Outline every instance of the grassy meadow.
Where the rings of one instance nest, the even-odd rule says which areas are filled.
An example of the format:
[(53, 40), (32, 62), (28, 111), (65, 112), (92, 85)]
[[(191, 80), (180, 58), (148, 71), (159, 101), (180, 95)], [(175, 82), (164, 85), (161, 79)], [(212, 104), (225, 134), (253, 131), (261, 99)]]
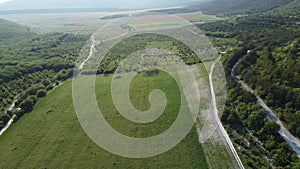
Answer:
[[(208, 168), (202, 147), (199, 143), (195, 128), (193, 128), (186, 138), (182, 142), (172, 149), (165, 153), (158, 156), (144, 159), (134, 159), (121, 157), (110, 153), (97, 146), (83, 131), (77, 119), (74, 109), (72, 99), (72, 81), (67, 81), (61, 86), (50, 92), (46, 98), (40, 100), (32, 112), (27, 114), (16, 123), (11, 126), (6, 133), (0, 137), (0, 168), (164, 168), (199, 168), (203, 169)], [(106, 119), (115, 129), (127, 135), (138, 137), (143, 137), (156, 134), (161, 132), (171, 125), (173, 120), (177, 117), (176, 106), (180, 99), (176, 99), (180, 94), (177, 86), (171, 77), (161, 71), (159, 74), (151, 76), (142, 73), (135, 77), (130, 87), (130, 91), (134, 93), (130, 98), (134, 106), (141, 110), (149, 109), (148, 92), (155, 88), (159, 88), (169, 94), (167, 107), (163, 116), (156, 121), (152, 123), (139, 126), (122, 119), (113, 106), (110, 91), (110, 82), (113, 76), (109, 75), (105, 76), (101, 75), (97, 76), (96, 83), (96, 92), (97, 100)], [(163, 83), (157, 83), (157, 80), (164, 79)]]

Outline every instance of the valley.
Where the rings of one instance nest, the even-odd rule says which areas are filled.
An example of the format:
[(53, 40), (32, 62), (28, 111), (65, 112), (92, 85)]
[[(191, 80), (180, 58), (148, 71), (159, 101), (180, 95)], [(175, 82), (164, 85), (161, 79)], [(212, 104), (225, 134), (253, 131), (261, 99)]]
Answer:
[[(209, 0), (183, 6), (150, 8), (110, 8), (105, 10), (98, 8), (37, 9), (0, 11), (0, 72), (0, 168), (188, 168), (295, 169), (300, 168), (300, 51), (300, 24), (299, 0), (265, 0), (261, 1)], [(172, 130), (175, 124), (182, 125), (172, 134), (160, 141), (150, 142), (142, 147), (139, 141), (134, 145), (122, 141), (129, 138), (150, 140)], [(177, 133), (188, 131), (177, 144), (167, 141), (177, 139)], [(107, 123), (113, 130), (109, 132), (97, 128)], [(123, 140), (116, 139), (115, 132), (123, 136)], [(96, 122), (102, 116), (106, 123)], [(143, 150), (148, 150), (152, 156), (143, 154)], [(189, 121), (193, 122), (189, 129), (185, 129)], [(88, 126), (93, 128), (93, 134), (87, 131)], [(169, 150), (163, 145), (173, 145)], [(155, 151), (165, 151), (157, 156)], [(186, 121), (178, 123), (183, 116)], [(108, 144), (110, 148), (106, 147), (101, 143)]]

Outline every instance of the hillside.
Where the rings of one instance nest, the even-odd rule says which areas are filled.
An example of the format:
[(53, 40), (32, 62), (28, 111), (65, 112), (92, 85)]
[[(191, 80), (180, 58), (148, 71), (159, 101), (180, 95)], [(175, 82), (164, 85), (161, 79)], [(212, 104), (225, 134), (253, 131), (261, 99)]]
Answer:
[[(121, 157), (110, 153), (102, 149), (91, 140), (82, 129), (76, 116), (72, 100), (72, 83), (69, 81), (53, 91), (45, 98), (40, 100), (31, 113), (27, 114), (0, 137), (0, 152), (5, 152), (0, 154), (0, 168), (46, 168), (86, 168), (84, 167), (92, 168), (154, 168), (196, 168), (207, 169), (206, 161), (202, 147), (199, 143), (195, 127), (190, 133), (181, 143), (171, 150), (158, 156), (142, 159), (136, 159)], [(106, 76), (100, 75), (96, 81), (98, 87), (96, 93), (98, 102), (103, 108), (109, 123), (121, 131), (129, 135), (137, 135), (144, 136), (148, 132), (142, 132), (141, 128), (148, 130), (152, 134), (166, 128), (178, 115), (172, 111), (175, 107), (171, 106), (165, 111), (171, 116), (164, 116), (169, 123), (157, 123), (153, 126), (149, 125), (135, 125), (131, 122), (124, 123), (124, 119), (120, 117), (115, 108), (113, 108), (112, 99), (110, 93), (110, 84), (112, 76)], [(153, 84), (155, 78), (161, 78), (166, 80), (162, 86), (171, 94), (176, 96), (178, 93), (174, 92), (173, 86), (173, 82), (165, 79), (163, 74), (143, 79)], [(141, 95), (134, 95), (138, 97), (133, 99), (134, 103), (142, 109), (148, 106), (140, 101)], [(144, 87), (140, 80), (146, 75), (142, 74), (134, 84), (133, 89), (138, 89)], [(175, 98), (172, 103), (176, 102)]]
[(15, 38), (25, 36), (30, 36), (34, 34), (31, 32), (29, 27), (22, 26), (16, 23), (1, 19), (0, 20), (0, 41), (4, 41), (10, 38)]
[[(89, 111), (93, 112), (88, 99), (84, 99), (83, 94), (76, 97), (76, 86), (71, 80), (75, 81), (80, 77), (91, 77), (90, 74), (97, 73), (94, 83), (81, 82), (85, 84), (95, 84), (94, 93), (96, 103), (107, 123), (118, 132), (129, 137), (142, 138), (154, 136), (170, 128), (178, 116), (182, 101), (186, 102), (189, 97), (180, 97), (180, 87), (174, 78), (162, 70), (151, 67), (152, 62), (157, 66), (163, 59), (169, 63), (178, 62), (167, 55), (160, 55), (161, 60), (149, 60), (149, 55), (142, 55), (146, 70), (136, 69), (140, 61), (134, 60), (127, 65), (120, 62), (137, 51), (159, 48), (179, 55), (180, 59), (188, 66), (203, 70), (203, 63), (212, 61), (200, 60), (193, 50), (178, 40), (164, 35), (151, 33), (134, 35), (119, 42), (111, 48), (98, 65), (98, 54), (106, 42), (95, 39), (95, 35), (64, 33), (53, 33), (39, 34), (34, 32), (28, 27), (12, 22), (0, 19), (0, 129), (13, 118), (14, 122), (0, 138), (0, 168), (143, 168), (167, 169), (172, 168), (214, 168), (234, 168), (233, 158), (223, 145), (221, 139), (214, 136), (205, 143), (199, 143), (199, 126), (198, 121), (185, 138), (177, 145), (168, 151), (155, 157), (137, 159), (118, 156), (99, 147), (85, 132), (78, 114), (77, 108), (86, 106)], [(291, 134), (298, 140), (300, 136), (300, 0), (205, 0), (198, 2), (191, 8), (165, 9), (157, 11), (172, 14), (193, 11), (222, 16), (209, 22), (195, 21), (196, 26), (204, 32), (220, 54), (226, 76), (227, 96), (221, 100), (225, 105), (220, 124), (228, 134), (228, 143), (232, 142), (238, 156), (246, 169), (300, 169), (300, 147), (289, 139)], [(161, 116), (152, 122), (140, 124), (129, 120), (119, 113), (116, 100), (112, 94), (112, 80), (123, 82), (127, 73), (136, 71), (137, 75), (133, 78), (128, 89), (129, 98), (124, 99), (119, 91), (117, 96), (122, 100), (131, 102), (135, 108), (141, 111), (151, 108), (151, 91), (158, 89), (165, 93), (167, 103)], [(65, 1), (53, 0), (46, 3), (38, 0), (25, 0), (29, 3), (22, 7), (20, 0), (13, 0), (5, 7), (23, 8), (52, 7), (56, 9), (66, 5), (76, 8), (88, 6), (103, 7), (94, 0), (80, 1)], [(46, 27), (54, 22), (66, 24), (63, 15), (51, 15), (42, 15), (53, 21), (48, 23)], [(83, 16), (95, 17), (98, 22), (124, 16), (120, 14), (100, 18), (97, 14), (87, 13)], [(83, 65), (84, 69), (77, 69), (81, 76), (72, 78), (75, 64)], [(168, 2), (164, 0), (154, 5), (184, 3), (177, 0)], [(115, 24), (119, 28), (133, 30), (130, 24)], [(108, 5), (122, 6), (126, 1), (118, 0)], [(113, 76), (119, 65), (124, 65), (117, 76)], [(112, 140), (122, 147), (129, 147), (121, 142)], [(78, 106), (74, 98), (78, 99), (85, 106)], [(210, 89), (218, 91), (218, 86), (210, 85)], [(7, 110), (13, 102), (17, 105), (11, 110)], [(184, 72), (184, 77), (188, 77), (190, 73)], [(85, 119), (88, 111), (83, 111)], [(205, 71), (204, 78), (210, 74)], [(122, 87), (125, 83), (116, 83)], [(189, 88), (195, 93), (195, 88)], [(209, 18), (206, 14), (202, 18)], [(282, 129), (290, 133), (287, 135)], [(217, 92), (216, 96), (222, 93)], [(136, 6), (144, 3), (140, 2)]]
[[(55, 85), (61, 81), (71, 77), (74, 65), (74, 61), (78, 55), (82, 47), (87, 39), (87, 35), (79, 35), (55, 33), (49, 34), (38, 34), (31, 32), (29, 28), (12, 22), (0, 19), (0, 102), (0, 129), (15, 115), (18, 119), (25, 113), (31, 110), (33, 105), (35, 104), (39, 97), (44, 97), (47, 91), (51, 90)], [(6, 111), (15, 100), (16, 104), (24, 109), (20, 111), (13, 110), (6, 113)]]
[(282, 9), (295, 9), (299, 7), (300, 1), (298, 0), (210, 0), (208, 1), (207, 1), (196, 3), (194, 7), (200, 10), (205, 13), (210, 14), (214, 14), (223, 16), (238, 15), (242, 15), (258, 13), (264, 12), (275, 11)]
[(204, 30), (223, 56), (223, 62), (227, 76), (227, 82), (228, 90), (226, 107), (222, 119), (223, 124), (227, 126), (227, 130), (234, 139), (235, 144), (239, 147), (240, 155), (243, 160), (244, 164), (250, 168), (267, 168), (273, 166), (280, 168), (299, 168), (300, 161), (296, 154), (280, 135), (279, 132), (280, 128), (277, 123), (268, 116), (266, 110), (257, 103), (257, 97), (240, 85), (232, 75), (233, 68), (237, 65), (235, 73), (253, 89), (275, 113), (289, 131), (296, 137), (300, 138), (300, 97), (299, 93), (300, 75), (299, 57), (300, 51), (299, 41), (300, 33), (299, 27), (300, 15), (299, 10), (292, 10), (262, 14), (258, 14), (242, 17), (236, 17), (223, 21), (198, 25), (200, 29)]
[[(25, 69), (31, 70), (31, 67), (40, 66), (36, 72), (17, 80), (12, 80), (11, 85), (5, 86), (4, 91), (11, 86), (17, 87), (20, 85), (30, 89), (20, 92), (25, 94), (25, 101), (16, 105), (26, 111), (20, 112), (16, 110), (10, 113), (24, 116), (11, 126), (0, 138), (0, 151), (5, 153), (0, 153), (0, 168), (83, 168), (87, 166), (91, 168), (198, 168), (204, 169), (211, 165), (216, 167), (233, 168), (233, 162), (224, 145), (218, 140), (206, 143), (205, 150), (200, 143), (195, 126), (190, 132), (178, 145), (167, 152), (157, 156), (143, 159), (136, 159), (121, 157), (110, 153), (102, 149), (89, 139), (82, 129), (76, 116), (72, 99), (72, 83), (68, 81), (52, 90), (47, 91), (47, 97), (37, 100), (39, 91), (49, 87), (53, 87), (53, 83), (59, 83), (67, 78), (72, 69), (72, 63), (85, 36), (81, 35), (63, 34), (57, 33), (53, 34), (35, 35), (22, 40), (23, 57), (17, 57), (20, 52), (17, 43), (14, 57), (19, 59), (21, 63), (28, 65)], [(168, 100), (164, 114), (153, 122), (145, 124), (137, 124), (124, 118), (116, 109), (110, 92), (112, 76), (110, 72), (116, 69), (115, 60), (124, 58), (128, 49), (133, 50), (151, 48), (164, 44), (166, 48), (170, 48), (184, 54), (181, 58), (188, 64), (195, 64), (200, 62), (198, 58), (193, 55), (188, 47), (173, 39), (159, 35), (151, 40), (150, 35), (145, 35), (144, 41), (141, 35), (118, 44), (104, 61), (104, 65), (100, 66), (100, 73), (106, 74), (97, 76), (96, 85), (96, 95), (98, 103), (108, 123), (123, 134), (136, 137), (149, 137), (162, 132), (171, 127), (178, 114), (182, 99), (176, 81), (160, 71), (140, 72), (131, 84), (132, 95), (131, 100), (138, 109), (145, 110), (150, 106), (148, 98), (150, 92), (157, 88), (166, 92), (166, 96)], [(218, 154), (212, 158), (215, 164), (208, 164), (205, 154)], [(39, 70), (49, 66), (51, 70)], [(18, 62), (14, 62), (14, 66), (19, 67)], [(7, 56), (8, 63), (12, 62)], [(10, 51), (3, 51), (4, 55)], [(64, 64), (71, 66), (65, 68)], [(214, 151), (208, 153), (209, 149)], [(1, 97), (5, 98), (5, 93)], [(52, 64), (47, 65), (48, 61)], [(212, 147), (206, 146), (211, 144)]]

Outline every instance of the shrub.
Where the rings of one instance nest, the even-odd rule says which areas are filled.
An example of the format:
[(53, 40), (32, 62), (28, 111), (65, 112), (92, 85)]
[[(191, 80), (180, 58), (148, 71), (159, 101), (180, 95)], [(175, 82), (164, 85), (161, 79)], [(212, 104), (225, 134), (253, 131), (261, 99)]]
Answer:
[(42, 89), (43, 90), (38, 90), (37, 93), (37, 97), (40, 98), (45, 97), (47, 95), (46, 91)]

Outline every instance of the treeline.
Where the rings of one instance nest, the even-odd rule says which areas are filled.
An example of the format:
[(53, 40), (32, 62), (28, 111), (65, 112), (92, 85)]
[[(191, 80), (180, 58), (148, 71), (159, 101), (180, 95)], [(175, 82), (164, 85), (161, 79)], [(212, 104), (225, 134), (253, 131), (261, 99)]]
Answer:
[(205, 30), (207, 35), (210, 36), (224, 38), (235, 38), (244, 42), (248, 45), (254, 44), (253, 46), (259, 43), (279, 43), (286, 42), (296, 37), (299, 33), (299, 24), (300, 18), (298, 9), (294, 11), (287, 11), (275, 13), (261, 14), (254, 15), (246, 17), (237, 17), (227, 20), (223, 21), (219, 21), (211, 23), (201, 24), (197, 26), (201, 29)]
[(216, 22), (198, 26), (207, 31), (208, 36), (219, 38), (234, 38), (244, 43), (238, 47), (241, 48), (233, 54), (231, 64), (235, 63), (242, 58), (241, 62), (236, 70), (246, 83), (248, 83), (259, 94), (276, 113), (281, 120), (285, 122), (290, 132), (300, 138), (300, 89), (300, 67), (299, 52), (300, 48), (299, 44), (300, 30), (299, 26), (300, 22), (300, 11), (286, 11), (282, 12), (256, 15), (231, 19), (227, 21)]
[(300, 59), (299, 61), (300, 52), (299, 39), (295, 39), (294, 41), (287, 43), (282, 47), (276, 47), (266, 46), (261, 49), (256, 49), (242, 59), (242, 61), (237, 70), (244, 79), (252, 88), (256, 89), (256, 91), (266, 102), (269, 105), (275, 110), (279, 118), (286, 123), (288, 128), (291, 133), (300, 138), (300, 68)]
[(231, 70), (239, 58), (245, 54), (245, 49), (238, 45), (234, 50), (223, 55), (223, 63), (227, 79), (227, 97), (225, 109), (221, 120), (230, 136), (238, 148), (239, 155), (241, 158), (246, 168), (273, 168), (270, 166), (274, 166), (277, 168), (287, 168), (296, 169), (300, 164), (298, 158), (293, 151), (285, 141), (278, 133), (280, 126), (274, 121), (269, 121), (266, 117), (266, 111), (257, 104), (257, 98), (252, 94), (243, 89), (234, 79), (231, 75)]
[[(149, 43), (158, 42), (162, 44), (170, 44), (168, 45), (162, 45), (161, 49), (164, 49), (178, 55), (186, 64), (191, 65), (202, 62), (201, 61), (198, 56), (187, 46), (181, 42), (173, 38), (164, 35), (148, 33), (150, 34), (146, 34), (136, 35), (123, 40), (114, 46), (107, 54), (102, 60), (97, 72), (99, 74), (110, 74), (115, 72), (122, 60), (123, 60), (135, 52), (146, 49)], [(96, 67), (97, 62), (92, 58), (87, 64), (85, 69), (83, 73), (88, 74), (94, 73), (89, 71), (89, 67)]]
[[(0, 42), (0, 129), (14, 116), (18, 119), (25, 113), (30, 112), (33, 107), (39, 98), (46, 96), (47, 92), (62, 81), (66, 80), (72, 76), (76, 60), (82, 47), (88, 38), (88, 35), (80, 35), (57, 33), (45, 34), (39, 35), (29, 31), (29, 28), (8, 21), (0, 20), (1, 24), (0, 37), (5, 37), (5, 40), (1, 39)], [(8, 107), (16, 100), (16, 109), (7, 111)]]
[[(241, 61), (237, 69), (238, 73), (243, 79), (247, 83), (275, 110), (280, 119), (284, 121), (292, 133), (298, 136), (297, 130), (300, 124), (299, 119), (299, 76), (300, 72), (299, 59), (299, 43), (300, 31), (299, 27), (300, 11), (286, 11), (282, 12), (256, 15), (245, 17), (239, 17), (223, 21), (198, 25), (200, 29), (204, 29), (207, 34), (218, 48), (227, 51), (222, 54), (223, 63), (227, 77), (227, 83), (228, 91), (225, 111), (222, 117), (222, 121), (235, 144), (236, 144), (239, 154), (246, 168), (272, 168), (272, 166), (278, 168), (290, 168), (294, 169), (299, 168), (300, 162), (298, 158), (284, 140), (278, 133), (279, 125), (267, 119), (265, 111), (257, 105), (255, 96), (242, 88), (234, 79), (231, 75), (232, 68), (239, 60)], [(225, 45), (224, 42), (229, 42), (229, 45)]]
[(30, 32), (30, 28), (25, 26), (22, 26), (16, 23), (1, 19), (0, 20), (0, 41), (5, 41), (7, 39), (14, 38), (18, 38), (28, 36), (34, 35), (34, 33)]
[(300, 4), (299, 0), (245, 0), (211, 0), (209, 1), (199, 2), (194, 4), (191, 8), (197, 9), (205, 13), (210, 14), (222, 16), (243, 15), (247, 15), (265, 12), (274, 11), (278, 11), (284, 9), (297, 9), (296, 6), (300, 7), (299, 6)]
[(32, 73), (41, 71), (46, 70), (53, 70), (54, 72), (58, 72), (63, 69), (69, 69), (74, 68), (74, 63), (67, 61), (63, 59), (55, 58), (57, 59), (50, 59), (47, 61), (34, 61), (36, 62), (23, 63), (12, 66), (7, 65), (5, 66), (1, 66), (0, 71), (0, 84), (6, 83), (17, 79), (21, 77), (19, 76), (24, 76), (28, 74), (32, 74)]
[[(231, 137), (239, 149), (239, 154), (242, 159), (244, 165), (249, 168), (271, 168), (271, 165), (277, 168), (297, 168), (300, 164), (298, 158), (293, 151), (285, 141), (278, 133), (280, 126), (274, 121), (269, 121), (266, 117), (266, 111), (256, 104), (256, 97), (240, 87), (240, 85), (234, 81), (229, 72), (227, 72), (228, 77), (227, 80), (228, 91), (226, 105), (222, 118), (222, 122), (225, 126)], [(227, 66), (226, 63), (223, 65)]]

